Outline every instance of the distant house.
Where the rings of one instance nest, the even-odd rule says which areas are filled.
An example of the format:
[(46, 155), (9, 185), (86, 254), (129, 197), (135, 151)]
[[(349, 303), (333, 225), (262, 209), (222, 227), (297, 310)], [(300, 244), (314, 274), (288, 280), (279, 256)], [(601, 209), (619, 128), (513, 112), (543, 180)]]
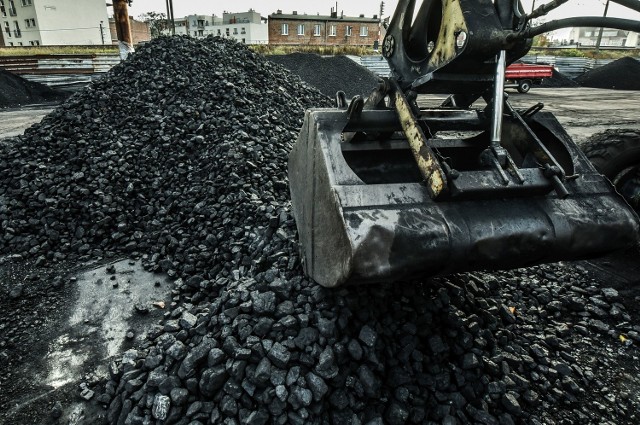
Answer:
[(0, 28), (3, 37), (2, 44), (6, 46), (63, 45), (88, 45), (111, 44), (108, 23), (107, 6), (105, 0), (0, 0)]
[[(151, 40), (151, 33), (149, 23), (135, 20), (130, 16), (130, 25), (132, 37), (133, 44), (136, 45), (140, 43), (146, 42)], [(116, 27), (114, 18), (109, 18), (110, 44), (118, 44)]]
[(214, 15), (190, 15), (180, 19), (175, 20), (176, 29), (175, 31), (176, 35), (186, 35), (197, 38), (205, 37), (211, 35), (232, 38), (246, 44), (268, 44), (268, 35), (266, 19), (262, 18), (260, 14), (252, 9), (248, 11), (238, 13), (224, 12), (222, 17)]
[[(639, 42), (638, 33), (615, 29), (604, 28), (602, 31), (601, 47), (629, 47), (634, 48), (639, 46)], [(589, 28), (575, 27), (577, 28), (572, 28), (569, 36), (570, 40), (570, 44), (578, 43), (582, 46), (596, 46), (598, 37), (600, 32), (600, 28)]]
[(269, 43), (276, 45), (333, 45), (374, 46), (380, 37), (380, 20), (375, 14), (371, 19), (361, 15), (357, 17), (349, 17), (332, 10), (330, 15), (315, 15), (299, 14), (295, 11), (291, 14), (283, 14), (280, 9), (276, 13), (269, 15)]

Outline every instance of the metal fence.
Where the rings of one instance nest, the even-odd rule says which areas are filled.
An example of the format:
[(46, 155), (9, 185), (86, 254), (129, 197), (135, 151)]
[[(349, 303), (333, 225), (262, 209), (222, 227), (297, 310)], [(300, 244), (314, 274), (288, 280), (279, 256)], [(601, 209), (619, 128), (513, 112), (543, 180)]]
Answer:
[(4, 69), (31, 81), (39, 82), (59, 88), (65, 88), (80, 84), (84, 84), (104, 74), (121, 61), (119, 55), (107, 54), (52, 54), (50, 55), (16, 56), (0, 56), (0, 68)]
[[(546, 64), (553, 65), (561, 73), (571, 78), (575, 78), (589, 70), (611, 63), (614, 59), (598, 59), (596, 60), (587, 58), (565, 57), (542, 55), (527, 55), (522, 58), (522, 62), (536, 64)], [(389, 76), (390, 70), (387, 61), (381, 56), (362, 56), (357, 60), (358, 57), (351, 57), (357, 62), (379, 76)], [(640, 61), (640, 57), (635, 59)]]

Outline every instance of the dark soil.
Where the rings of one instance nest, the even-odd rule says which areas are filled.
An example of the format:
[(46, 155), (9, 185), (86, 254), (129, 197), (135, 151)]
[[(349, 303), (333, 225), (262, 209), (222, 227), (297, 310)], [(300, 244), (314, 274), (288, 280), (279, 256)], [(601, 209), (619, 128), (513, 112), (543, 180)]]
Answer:
[(547, 88), (564, 88), (577, 87), (581, 86), (577, 82), (556, 70), (555, 68), (553, 71), (553, 76), (550, 78), (545, 78), (540, 85), (540, 87)]
[(275, 55), (266, 57), (271, 61), (281, 65), (298, 75), (306, 82), (312, 85), (326, 95), (334, 97), (337, 91), (341, 90), (345, 92), (348, 98), (358, 95), (367, 96), (377, 85), (378, 77), (370, 71), (344, 56), (337, 56), (324, 58), (316, 54), (297, 53), (286, 55)]
[(69, 93), (52, 89), (45, 85), (35, 82), (31, 82), (8, 71), (0, 69), (0, 108), (18, 106), (36, 103), (41, 103), (61, 100), (68, 97)]
[(577, 78), (576, 81), (583, 86), (587, 87), (626, 90), (640, 90), (640, 78), (637, 77), (640, 75), (640, 61), (630, 57), (624, 57), (608, 64), (589, 71)]

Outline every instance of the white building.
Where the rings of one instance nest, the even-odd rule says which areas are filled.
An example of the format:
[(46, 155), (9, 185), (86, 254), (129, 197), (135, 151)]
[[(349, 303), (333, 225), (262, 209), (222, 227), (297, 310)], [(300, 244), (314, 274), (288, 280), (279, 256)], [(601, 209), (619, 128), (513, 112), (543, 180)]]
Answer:
[[(615, 29), (604, 28), (602, 31), (601, 47), (625, 47), (634, 48), (639, 46), (638, 33)], [(598, 37), (600, 33), (600, 28), (589, 28), (575, 27), (577, 28), (572, 28), (569, 36), (570, 40), (570, 44), (578, 43), (582, 46), (596, 46)]]
[(268, 44), (268, 29), (267, 20), (261, 17), (260, 14), (251, 9), (247, 12), (238, 13), (224, 12), (222, 18), (215, 15), (190, 15), (180, 19), (175, 19), (176, 29), (176, 35), (187, 35), (198, 38), (209, 36), (209, 35), (233, 38), (246, 44)]
[(88, 45), (111, 44), (106, 1), (100, 0), (0, 0), (0, 24), (5, 46), (56, 45)]

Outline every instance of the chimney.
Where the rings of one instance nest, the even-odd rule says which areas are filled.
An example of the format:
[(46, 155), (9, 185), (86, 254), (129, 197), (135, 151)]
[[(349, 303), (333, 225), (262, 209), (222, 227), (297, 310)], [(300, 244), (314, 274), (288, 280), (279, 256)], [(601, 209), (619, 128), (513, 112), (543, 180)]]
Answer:
[(292, 15), (293, 13), (293, 15), (297, 15), (297, 11), (293, 11)]
[(364, 14), (360, 14), (359, 16), (360, 18), (364, 18), (366, 16)]
[(278, 9), (276, 13), (277, 14), (279, 15), (282, 14), (282, 10)]
[(331, 8), (331, 15), (330, 13), (331, 18), (337, 18), (337, 10), (336, 10), (333, 8)]
[(378, 15), (377, 17), (377, 14), (374, 14), (373, 17), (373, 19), (377, 19)]

